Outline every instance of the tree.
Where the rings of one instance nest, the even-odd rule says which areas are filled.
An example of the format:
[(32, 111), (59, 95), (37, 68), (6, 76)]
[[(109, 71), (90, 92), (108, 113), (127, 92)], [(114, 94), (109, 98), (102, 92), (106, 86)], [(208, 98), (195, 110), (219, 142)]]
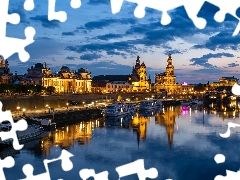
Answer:
[(48, 86), (47, 88), (47, 92), (51, 93), (50, 94), (50, 95), (55, 91), (55, 87), (51, 86)]

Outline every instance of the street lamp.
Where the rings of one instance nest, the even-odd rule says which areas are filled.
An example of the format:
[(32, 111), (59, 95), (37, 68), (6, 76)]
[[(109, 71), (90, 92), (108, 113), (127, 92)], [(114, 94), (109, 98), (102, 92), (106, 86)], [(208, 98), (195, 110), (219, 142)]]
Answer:
[(23, 115), (25, 115), (25, 113), (26, 109), (24, 108), (21, 110), (23, 111)]
[(21, 106), (17, 106), (18, 115), (19, 115), (20, 107)]
[(67, 101), (66, 106), (67, 104), (67, 108), (68, 110), (69, 103)]

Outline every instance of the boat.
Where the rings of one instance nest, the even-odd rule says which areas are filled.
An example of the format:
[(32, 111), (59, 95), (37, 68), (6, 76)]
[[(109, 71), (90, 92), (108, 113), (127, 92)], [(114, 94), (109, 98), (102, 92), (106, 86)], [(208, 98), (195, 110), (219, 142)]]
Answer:
[(182, 106), (191, 106), (192, 105), (192, 101), (190, 100), (186, 100), (184, 101), (180, 101)]
[(163, 105), (163, 104), (160, 100), (156, 99), (153, 99), (154, 105), (157, 107), (162, 107)]
[(193, 99), (195, 100), (192, 100), (192, 105), (202, 105), (203, 103), (203, 102), (197, 99)]
[(124, 116), (130, 114), (134, 114), (136, 112), (136, 108), (137, 109), (135, 104), (128, 103), (124, 104), (118, 103), (114, 103), (116, 104), (113, 104), (106, 106), (106, 108), (102, 110), (102, 114), (106, 117), (113, 117)]
[(203, 104), (203, 102), (197, 99), (192, 99), (194, 100), (190, 100), (180, 101), (182, 106), (198, 106)]
[(106, 106), (106, 107), (103, 111), (104, 116), (109, 117), (115, 117), (120, 116), (122, 115), (122, 111), (123, 111), (120, 105), (118, 104), (114, 104), (110, 105)]
[(137, 108), (136, 104), (129, 103), (125, 104), (129, 107), (128, 108), (129, 113), (135, 113), (137, 109)]
[(152, 100), (140, 102), (139, 110), (152, 110), (158, 108), (163, 106), (161, 105), (163, 105), (161, 101), (156, 99), (154, 99)]
[(106, 127), (129, 127), (129, 125), (131, 122), (133, 118), (134, 117), (130, 114), (127, 114), (127, 115), (119, 117), (106, 117), (105, 119), (105, 123)]
[(41, 128), (42, 126), (44, 130), (48, 130), (53, 131), (56, 129), (56, 123), (50, 121), (52, 121), (52, 120), (48, 118), (42, 119), (30, 117), (30, 120), (32, 123), (41, 125)]
[[(40, 136), (43, 131), (43, 129), (40, 125), (34, 124), (30, 125), (28, 125), (27, 129), (23, 131), (18, 131), (16, 132), (19, 143), (21, 144), (27, 141), (31, 141), (42, 137)], [(10, 139), (0, 140), (0, 149), (4, 149), (4, 148), (12, 146), (13, 140), (12, 138), (8, 138)], [(1, 127), (1, 132), (2, 130), (5, 131), (7, 126), (11, 128), (11, 123), (7, 123), (9, 124), (1, 124), (0, 129)]]

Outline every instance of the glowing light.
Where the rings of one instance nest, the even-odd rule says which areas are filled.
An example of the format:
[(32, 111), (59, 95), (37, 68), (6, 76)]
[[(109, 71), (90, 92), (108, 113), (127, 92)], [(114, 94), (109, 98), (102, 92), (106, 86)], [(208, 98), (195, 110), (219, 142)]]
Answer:
[(183, 82), (182, 85), (188, 85), (188, 83), (187, 82)]

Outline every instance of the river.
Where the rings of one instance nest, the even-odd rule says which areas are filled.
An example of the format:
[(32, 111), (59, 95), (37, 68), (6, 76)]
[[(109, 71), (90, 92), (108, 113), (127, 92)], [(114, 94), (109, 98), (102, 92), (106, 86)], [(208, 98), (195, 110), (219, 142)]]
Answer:
[[(237, 110), (231, 111), (217, 111), (214, 109), (204, 109), (201, 107), (189, 108), (178, 106), (180, 107), (170, 107), (154, 112), (140, 112), (133, 116), (104, 120), (94, 119), (87, 122), (80, 122), (76, 124), (59, 128), (54, 132), (45, 132), (42, 138), (38, 140), (26, 143), (23, 149), (19, 151), (15, 151), (11, 149), (6, 150), (0, 153), (2, 158), (12, 154), (15, 160), (15, 167), (3, 169), (7, 180), (22, 179), (26, 177), (21, 168), (26, 164), (31, 164), (34, 168), (33, 174), (36, 175), (47, 172), (42, 161), (45, 159), (51, 159), (60, 157), (63, 148), (74, 156), (69, 159), (73, 162), (73, 167), (70, 171), (64, 172), (61, 166), (61, 160), (48, 164), (50, 179), (81, 179), (78, 172), (83, 169), (94, 169), (97, 174), (103, 171), (108, 171), (110, 180), (118, 179), (117, 167), (133, 162), (140, 159), (144, 159), (145, 169), (156, 168), (159, 176), (155, 179), (163, 180), (167, 179), (180, 180), (209, 180), (213, 179), (220, 174), (226, 176), (226, 169), (237, 172), (240, 167), (240, 128), (231, 129), (231, 136), (228, 138), (223, 138), (218, 134), (227, 132), (227, 126), (228, 122), (232, 122), (240, 124), (239, 113)], [(215, 162), (214, 158), (216, 154), (223, 154), (226, 158), (225, 162), (219, 164)], [(131, 180), (138, 179), (137, 173), (120, 179), (122, 180)]]

